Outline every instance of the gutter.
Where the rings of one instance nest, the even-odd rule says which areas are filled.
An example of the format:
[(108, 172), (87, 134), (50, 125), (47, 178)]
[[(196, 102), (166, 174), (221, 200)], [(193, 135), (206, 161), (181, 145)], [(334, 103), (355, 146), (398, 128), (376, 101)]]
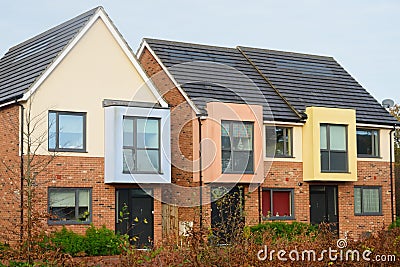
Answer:
[(200, 224), (200, 230), (202, 230), (203, 226), (203, 206), (202, 208), (203, 203), (202, 199), (203, 193), (203, 183), (202, 164), (202, 148), (201, 144), (202, 138), (202, 120), (204, 120), (207, 118), (203, 115), (202, 114), (198, 115), (198, 120), (199, 126), (198, 130), (199, 140), (199, 184), (199, 201), (200, 221), (199, 226)]
[(395, 220), (394, 207), (394, 203), (393, 199), (394, 195), (393, 188), (393, 178), (394, 180), (393, 173), (393, 148), (394, 144), (392, 141), (392, 135), (396, 130), (397, 124), (395, 124), (389, 133), (390, 141), (389, 139), (390, 147), (390, 181), (391, 199), (391, 214), (392, 224)]
[(19, 106), (20, 108), (20, 160), (20, 186), (21, 190), (20, 193), (20, 221), (21, 225), (20, 226), (20, 240), (22, 243), (23, 237), (23, 233), (24, 211), (23, 207), (24, 199), (24, 106), (16, 100), (15, 99), (15, 104)]

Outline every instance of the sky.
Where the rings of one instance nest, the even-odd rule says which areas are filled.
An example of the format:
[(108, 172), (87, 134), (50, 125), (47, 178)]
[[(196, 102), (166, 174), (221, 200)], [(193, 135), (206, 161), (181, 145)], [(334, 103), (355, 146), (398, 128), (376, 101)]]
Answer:
[(103, 6), (112, 20), (134, 51), (139, 47), (142, 38), (146, 37), (232, 47), (239, 45), (312, 54), (332, 56), (365, 88), (380, 102), (387, 98), (393, 99), (396, 103), (400, 103), (400, 86), (396, 80), (400, 75), (400, 0), (250, 0), (246, 1), (228, 0), (203, 0), (199, 1), (187, 0), (76, 0), (0, 0), (0, 54), (4, 55), (9, 48), (27, 39), (99, 5)]

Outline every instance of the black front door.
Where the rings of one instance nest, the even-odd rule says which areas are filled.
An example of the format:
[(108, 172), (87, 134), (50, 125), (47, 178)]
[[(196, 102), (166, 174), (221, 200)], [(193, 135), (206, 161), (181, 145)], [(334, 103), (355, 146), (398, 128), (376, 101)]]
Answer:
[(310, 187), (310, 220), (312, 224), (328, 223), (331, 230), (337, 232), (339, 227), (338, 222), (338, 201), (337, 186), (328, 186), (314, 185)]
[(153, 200), (152, 193), (147, 190), (145, 191), (139, 188), (133, 189), (117, 189), (116, 193), (117, 203), (118, 205), (116, 210), (117, 214), (116, 230), (122, 234), (128, 234), (132, 244), (140, 248), (152, 246), (154, 234), (153, 221)]
[(226, 186), (211, 187), (211, 225), (216, 244), (217, 243), (224, 244), (228, 244), (233, 237), (240, 232), (244, 225), (244, 219), (243, 215), (244, 205), (244, 191), (243, 186), (235, 186), (231, 188)]

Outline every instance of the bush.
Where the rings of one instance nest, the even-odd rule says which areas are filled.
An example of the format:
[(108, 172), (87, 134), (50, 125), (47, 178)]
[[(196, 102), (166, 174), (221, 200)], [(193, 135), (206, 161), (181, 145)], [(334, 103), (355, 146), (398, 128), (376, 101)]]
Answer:
[(249, 227), (250, 232), (256, 237), (256, 240), (260, 241), (262, 236), (266, 234), (270, 236), (274, 240), (281, 238), (284, 238), (288, 240), (292, 240), (302, 236), (307, 235), (316, 234), (318, 230), (318, 227), (307, 223), (295, 222), (290, 223), (284, 222), (268, 222)]
[(104, 226), (98, 229), (96, 229), (93, 225), (86, 230), (86, 249), (85, 251), (87, 255), (95, 256), (106, 255), (117, 255), (121, 253), (122, 246), (125, 242), (125, 237), (119, 234), (115, 234), (112, 230), (108, 229)]
[(60, 249), (64, 253), (69, 254), (72, 256), (81, 256), (85, 255), (90, 256), (97, 256), (116, 255), (120, 254), (125, 243), (126, 238), (123, 236), (115, 233), (104, 226), (100, 228), (97, 228), (92, 225), (86, 230), (86, 235), (81, 235), (74, 232), (63, 227), (60, 231), (54, 232), (50, 239), (53, 249)]
[(392, 229), (400, 227), (400, 217), (397, 217), (396, 220), (389, 225), (389, 229)]
[(54, 232), (52, 237), (50, 239), (53, 245), (57, 248), (61, 249), (61, 252), (69, 254), (72, 256), (78, 255), (76, 254), (80, 253), (84, 253), (86, 251), (87, 247), (85, 237), (63, 227), (60, 231)]

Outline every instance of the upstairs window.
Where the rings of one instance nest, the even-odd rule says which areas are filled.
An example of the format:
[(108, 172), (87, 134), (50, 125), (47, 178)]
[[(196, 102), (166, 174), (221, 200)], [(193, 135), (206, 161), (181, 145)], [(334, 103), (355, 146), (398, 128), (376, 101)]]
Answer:
[(322, 124), (320, 126), (320, 141), (321, 163), (321, 172), (348, 172), (348, 163), (347, 140), (347, 127), (344, 125)]
[(293, 157), (292, 148), (293, 148), (292, 141), (293, 140), (292, 136), (293, 128), (291, 127), (282, 127), (266, 126), (266, 157)]
[(358, 157), (379, 157), (379, 131), (374, 129), (357, 129), (357, 151)]
[(48, 118), (48, 127), (49, 131), (48, 134), (48, 147), (49, 151), (82, 152), (86, 152), (86, 113), (76, 112), (70, 112), (50, 111)]
[(123, 122), (123, 173), (160, 173), (160, 123), (158, 118), (128, 117), (124, 117)]
[(254, 122), (228, 121), (222, 121), (221, 130), (222, 154), (222, 173), (253, 173), (253, 142)]

